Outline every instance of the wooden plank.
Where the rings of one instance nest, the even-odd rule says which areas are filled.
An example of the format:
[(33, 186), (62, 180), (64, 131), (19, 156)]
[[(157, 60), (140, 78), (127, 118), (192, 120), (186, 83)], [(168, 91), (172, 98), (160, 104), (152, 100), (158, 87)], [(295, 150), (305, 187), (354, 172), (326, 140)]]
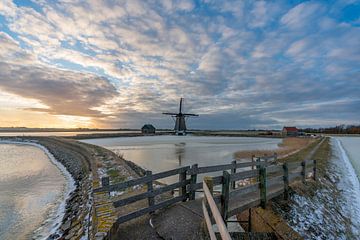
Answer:
[(202, 202), (202, 207), (205, 220), (209, 235), (211, 240), (217, 240), (217, 239), (212, 227), (212, 223), (210, 219), (209, 213), (206, 206), (206, 198), (204, 198)]
[[(203, 184), (204, 183), (200, 182), (195, 184), (190, 184), (189, 189), (190, 193), (191, 191), (195, 191), (201, 189), (202, 189), (203, 185)], [(223, 176), (215, 176), (217, 177), (212, 177), (214, 186), (222, 184), (223, 178)]]
[(229, 199), (230, 181), (230, 175), (227, 171), (223, 171), (223, 179), (222, 190), (221, 207), (221, 211), (223, 219), (225, 222), (226, 223), (228, 217), (227, 216), (229, 204)]
[(270, 193), (267, 194), (267, 199), (271, 199), (280, 195), (284, 192), (283, 188), (279, 188), (275, 190), (270, 192)]
[(139, 210), (135, 211), (123, 216), (121, 216), (117, 219), (116, 223), (119, 224), (126, 222), (135, 218), (139, 217), (148, 213), (153, 212), (157, 210), (174, 204), (183, 200), (184, 196), (179, 196), (162, 202), (158, 204), (151, 206), (152, 207), (143, 208)]
[(240, 168), (253, 167), (257, 166), (266, 165), (266, 163), (264, 162), (254, 161), (256, 162), (246, 162), (238, 163), (236, 164), (236, 168)]
[(151, 180), (151, 176), (146, 176), (139, 178), (130, 180), (125, 182), (115, 184), (99, 188), (95, 189), (94, 188), (94, 192), (119, 191), (125, 190), (126, 188), (142, 184), (144, 184), (150, 180)]
[(205, 198), (206, 198), (210, 208), (213, 216), (217, 225), (221, 236), (223, 240), (231, 240), (231, 238), (225, 224), (221, 215), (207, 186), (205, 182), (203, 182), (203, 186)]
[(190, 183), (190, 179), (187, 180), (164, 186), (160, 188), (154, 189), (153, 191), (149, 191), (142, 193), (123, 199), (116, 201), (113, 204), (115, 208), (123, 206), (149, 197), (154, 197), (161, 194), (175, 189), (181, 187), (188, 185)]
[(301, 167), (301, 162), (291, 162), (286, 164), (288, 164), (288, 169), (292, 169)]
[(281, 174), (281, 176), (277, 176), (272, 178), (268, 178), (267, 181), (267, 186), (268, 188), (274, 185), (281, 185), (279, 184), (283, 185), (284, 178)]
[(236, 208), (232, 209), (228, 212), (228, 216), (230, 217), (237, 214), (242, 212), (247, 209), (254, 207), (256, 207), (260, 205), (260, 198), (256, 198), (254, 199), (249, 199), (249, 201)]
[(195, 191), (201, 189), (202, 189), (202, 183), (198, 183), (194, 184), (191, 183), (189, 187), (190, 189), (190, 194), (191, 192), (191, 191)]
[(190, 168), (187, 166), (167, 171), (154, 174), (150, 176), (146, 176), (124, 182), (118, 183), (111, 185), (95, 189), (94, 188), (94, 192), (119, 191), (125, 190), (126, 188), (134, 186), (139, 185), (145, 184), (151, 180), (155, 180), (167, 177), (181, 173), (188, 170)]
[(164, 178), (168, 177), (182, 173), (186, 172), (191, 168), (188, 166), (184, 166), (186, 167), (182, 167), (166, 171), (158, 173), (152, 175), (152, 179), (153, 181)]
[(209, 176), (205, 176), (203, 179), (203, 180), (206, 184), (208, 187), (211, 194), (212, 196), (213, 194), (213, 189), (214, 185), (213, 182), (213, 178)]
[(270, 165), (272, 166), (268, 166), (267, 169), (267, 174), (278, 173), (278, 172), (281, 173), (279, 172), (283, 173), (283, 166), (281, 165)]
[(289, 170), (289, 174), (297, 173), (301, 173), (302, 172), (302, 168), (300, 167), (298, 168), (297, 168)]
[(250, 178), (258, 176), (259, 170), (255, 169), (256, 170), (249, 170), (241, 172), (239, 172), (230, 176), (230, 180), (232, 181), (236, 181), (248, 178)]
[(234, 166), (231, 164), (224, 164), (220, 165), (208, 166), (202, 167), (198, 167), (197, 172), (198, 174), (214, 172), (217, 172), (225, 170), (229, 170)]
[(223, 183), (223, 176), (215, 176), (217, 177), (212, 177), (214, 186), (219, 185)]
[(293, 173), (290, 173), (289, 176), (289, 181), (290, 183), (294, 181), (294, 179), (299, 178), (297, 177), (302, 177), (302, 176), (301, 172), (297, 172)]
[(254, 192), (259, 190), (259, 183), (254, 183), (256, 184), (253, 184), (238, 188), (235, 190), (230, 192), (230, 198), (234, 198), (235, 199), (240, 197), (251, 192)]
[(189, 170), (191, 173), (191, 178), (190, 189), (190, 193), (189, 200), (195, 200), (196, 191), (197, 187), (196, 189), (197, 176), (198, 168), (198, 164), (193, 164), (190, 170)]

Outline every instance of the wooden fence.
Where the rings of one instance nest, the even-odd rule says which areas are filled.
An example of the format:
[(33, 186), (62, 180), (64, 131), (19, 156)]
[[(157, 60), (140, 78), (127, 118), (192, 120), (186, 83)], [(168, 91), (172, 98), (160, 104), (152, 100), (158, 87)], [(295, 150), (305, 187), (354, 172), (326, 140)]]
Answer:
[[(219, 181), (219, 177), (205, 178), (203, 182), (204, 190), (203, 211), (210, 238), (212, 240), (216, 239), (211, 222), (210, 215), (212, 215), (218, 227), (222, 239), (229, 239), (227, 234), (224, 231), (223, 226), (227, 224), (227, 218), (252, 207), (261, 206), (265, 208), (267, 201), (284, 193), (284, 198), (287, 199), (289, 193), (288, 189), (290, 184), (298, 179), (304, 182), (311, 172), (311, 177), (316, 180), (316, 160), (307, 160), (301, 162), (287, 163), (276, 165), (262, 165), (257, 169), (244, 171), (237, 173), (230, 173), (224, 170), (221, 180), (222, 190), (221, 195), (215, 195), (211, 190)], [(251, 184), (241, 187), (233, 188), (231, 182), (245, 179), (251, 179)], [(207, 204), (207, 203), (212, 214), (209, 214)], [(223, 219), (218, 219), (219, 213)], [(215, 205), (219, 202), (219, 208)]]
[[(203, 189), (203, 182), (197, 182), (198, 174), (204, 174), (225, 171), (230, 171), (233, 177), (230, 180), (232, 188), (235, 188), (235, 182), (239, 180), (255, 176), (262, 167), (270, 165), (272, 163), (276, 162), (277, 157), (275, 153), (273, 156), (253, 157), (251, 162), (239, 162), (233, 161), (229, 164), (225, 164), (212, 166), (207, 166), (199, 167), (197, 163), (191, 166), (182, 167), (167, 171), (154, 174), (150, 171), (147, 171), (145, 176), (124, 182), (112, 184), (110, 186), (108, 178), (102, 178), (102, 187), (100, 188), (94, 189), (94, 192), (102, 192), (123, 191), (129, 188), (144, 184), (147, 188), (146, 191), (123, 199), (117, 200), (113, 202), (114, 207), (121, 207), (141, 200), (148, 199), (148, 206), (119, 217), (116, 221), (117, 225), (146, 214), (151, 213), (157, 210), (174, 204), (178, 202), (195, 199), (196, 192)], [(153, 189), (153, 183), (160, 179), (166, 178), (172, 176), (178, 176), (178, 182), (167, 185), (161, 186), (158, 188)], [(156, 202), (155, 197), (166, 192), (171, 192), (177, 189), (179, 190), (178, 196), (160, 202)], [(213, 185), (219, 185), (223, 184), (224, 180), (227, 181), (226, 177), (223, 176), (213, 177)], [(250, 168), (253, 170), (242, 172), (238, 172), (238, 169)], [(220, 196), (214, 198), (214, 201), (218, 203), (221, 201)]]

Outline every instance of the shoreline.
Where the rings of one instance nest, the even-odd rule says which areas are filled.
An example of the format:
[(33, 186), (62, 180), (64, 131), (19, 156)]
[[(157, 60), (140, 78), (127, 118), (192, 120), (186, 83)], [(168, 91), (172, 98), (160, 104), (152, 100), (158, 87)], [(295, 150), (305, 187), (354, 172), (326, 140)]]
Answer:
[[(340, 154), (345, 166), (346, 170), (348, 174), (347, 178), (350, 182), (354, 188), (353, 189), (354, 199), (350, 199), (351, 197), (347, 195), (346, 196), (344, 191), (344, 196), (348, 202), (349, 203), (353, 202), (350, 200), (357, 200), (358, 203), (360, 203), (360, 181), (359, 176), (356, 172), (356, 171), (346, 150), (341, 141), (341, 140), (334, 138), (332, 138), (336, 143), (338, 147)], [(349, 205), (349, 206), (351, 210), (351, 218), (360, 228), (360, 208), (357, 208), (351, 205)], [(360, 230), (359, 229), (355, 229), (352, 231), (356, 234), (360, 234)]]

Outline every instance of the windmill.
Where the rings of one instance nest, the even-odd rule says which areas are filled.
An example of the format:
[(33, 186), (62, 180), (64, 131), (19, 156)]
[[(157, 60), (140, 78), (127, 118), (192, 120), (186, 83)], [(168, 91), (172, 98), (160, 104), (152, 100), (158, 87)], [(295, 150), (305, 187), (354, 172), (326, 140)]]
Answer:
[(169, 115), (174, 118), (175, 118), (175, 126), (174, 128), (176, 135), (186, 135), (186, 118), (191, 117), (196, 117), (200, 115), (196, 114), (182, 113), (182, 108), (183, 98), (181, 98), (180, 101), (179, 109), (179, 113), (162, 113), (165, 115)]

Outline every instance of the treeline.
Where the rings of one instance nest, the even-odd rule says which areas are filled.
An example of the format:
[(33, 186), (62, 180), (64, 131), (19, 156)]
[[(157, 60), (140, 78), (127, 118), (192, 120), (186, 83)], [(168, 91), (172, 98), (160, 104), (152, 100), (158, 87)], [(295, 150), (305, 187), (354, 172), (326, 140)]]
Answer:
[(334, 134), (360, 134), (360, 125), (337, 125), (339, 126), (324, 128), (310, 128), (302, 129), (303, 132), (311, 133), (315, 133)]

